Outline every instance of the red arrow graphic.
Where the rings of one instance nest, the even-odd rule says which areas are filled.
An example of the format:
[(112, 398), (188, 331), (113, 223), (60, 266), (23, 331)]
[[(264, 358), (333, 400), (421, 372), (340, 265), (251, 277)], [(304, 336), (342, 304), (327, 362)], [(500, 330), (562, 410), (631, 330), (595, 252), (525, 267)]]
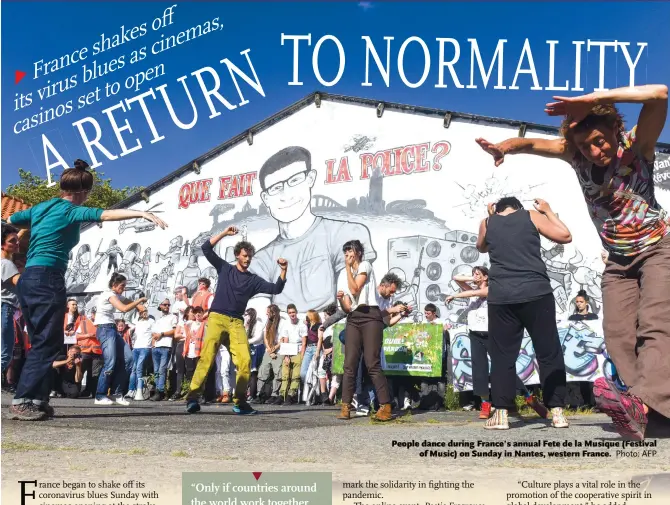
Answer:
[(257, 481), (260, 477), (262, 473), (263, 472), (252, 472), (253, 475)]
[(17, 84), (27, 75), (26, 72), (20, 71), (21, 70), (16, 70), (15, 73), (15, 85)]

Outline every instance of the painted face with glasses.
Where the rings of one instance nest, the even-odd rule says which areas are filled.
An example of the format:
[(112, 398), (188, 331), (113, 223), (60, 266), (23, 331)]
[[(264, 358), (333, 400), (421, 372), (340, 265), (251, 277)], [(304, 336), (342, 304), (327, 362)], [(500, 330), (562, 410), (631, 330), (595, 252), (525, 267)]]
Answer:
[(266, 189), (261, 193), (261, 197), (273, 218), (280, 222), (288, 223), (296, 220), (300, 217), (310, 208), (311, 190), (315, 182), (316, 172), (312, 170), (307, 170), (305, 162), (295, 162), (265, 177), (264, 185)]

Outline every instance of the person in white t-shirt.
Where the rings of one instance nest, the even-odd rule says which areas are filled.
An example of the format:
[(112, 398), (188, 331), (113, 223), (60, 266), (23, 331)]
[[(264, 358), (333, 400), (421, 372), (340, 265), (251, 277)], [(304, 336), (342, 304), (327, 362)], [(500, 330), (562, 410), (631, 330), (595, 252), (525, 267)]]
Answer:
[(177, 316), (179, 322), (185, 322), (184, 314), (186, 309), (190, 304), (187, 292), (187, 288), (183, 286), (180, 286), (175, 289), (174, 293), (175, 297), (175, 302), (172, 308), (172, 313)]
[(230, 404), (232, 402), (233, 390), (236, 383), (236, 370), (230, 353), (228, 349), (225, 345), (220, 345), (219, 350), (215, 358), (216, 373), (215, 378), (217, 393), (216, 403)]
[(138, 306), (139, 318), (134, 325), (134, 335), (133, 360), (134, 362), (130, 377), (129, 390), (125, 398), (144, 400), (144, 396), (137, 395), (137, 391), (143, 391), (143, 380), (146, 360), (149, 356), (151, 351), (153, 328), (156, 322), (149, 317), (148, 309), (144, 306)]
[(170, 401), (175, 401), (181, 397), (181, 391), (180, 386), (183, 380), (184, 368), (183, 347), (184, 343), (183, 334), (186, 310), (190, 305), (186, 287), (179, 286), (174, 290), (175, 302), (172, 308), (172, 312), (177, 318), (177, 325), (173, 339), (170, 360), (168, 368), (169, 374), (169, 380), (171, 391)]
[(265, 324), (257, 315), (257, 311), (253, 308), (249, 308), (245, 311), (244, 318), (244, 324), (251, 351), (251, 372), (249, 384), (249, 401), (253, 403), (257, 402), (258, 371), (265, 353), (264, 334), (265, 336)]
[(182, 398), (182, 389), (184, 378), (186, 372), (185, 359), (185, 354), (184, 350), (186, 343), (186, 326), (191, 319), (193, 309), (191, 306), (187, 306), (177, 324), (173, 341), (173, 347), (172, 366), (170, 378), (171, 387), (173, 388), (172, 395), (168, 401), (176, 401)]
[(165, 299), (158, 307), (162, 315), (156, 322), (154, 326), (152, 355), (154, 367), (154, 371), (157, 375), (156, 384), (156, 389), (150, 400), (155, 401), (161, 401), (165, 395), (166, 374), (169, 361), (173, 338), (177, 324), (177, 317), (169, 311), (171, 306), (169, 299)]
[[(280, 310), (278, 306), (273, 304), (267, 307), (267, 322), (265, 326), (265, 334), (264, 339), (265, 349), (265, 353), (258, 371), (258, 403), (262, 403), (275, 404), (281, 400), (279, 393), (281, 385), (281, 377), (282, 357), (278, 355), (281, 343), (281, 339), (288, 337), (288, 333), (287, 322), (281, 318)], [(270, 396), (268, 399), (265, 389), (265, 385), (271, 380), (273, 381)]]
[(334, 315), (337, 311), (337, 304), (333, 303), (325, 308), (321, 319), (323, 322), (318, 331), (318, 340), (315, 353), (314, 358), (318, 360), (317, 373), (320, 385), (320, 396), (315, 400), (315, 404), (320, 403), (324, 405), (332, 405), (338, 387), (333, 388), (332, 394), (329, 395), (328, 386), (328, 376), (332, 366), (333, 338), (334, 329), (332, 325), (325, 327), (326, 320)]
[(288, 344), (297, 345), (296, 350), (296, 354), (284, 355), (282, 362), (282, 370), (280, 395), (274, 404), (281, 404), (285, 403), (289, 405), (298, 403), (298, 393), (301, 377), (301, 369), (303, 357), (303, 339), (307, 337), (307, 327), (305, 322), (298, 317), (298, 311), (294, 303), (287, 306), (288, 321), (285, 321), (287, 335), (280, 340), (280, 344)]
[(487, 303), (488, 289), (488, 268), (479, 266), (473, 268), (471, 276), (463, 275), (456, 275), (453, 279), (459, 286), (463, 290), (447, 297), (445, 302), (449, 303), (458, 298), (471, 298), (472, 300), (467, 310), (468, 333), (470, 341), (471, 361), (473, 384), (473, 395), (481, 397), (480, 419), (489, 419), (491, 411), (491, 405), (489, 397), (488, 322), (488, 307)]
[(115, 319), (115, 312), (127, 313), (146, 301), (146, 297), (131, 301), (121, 296), (126, 287), (126, 277), (116, 272), (111, 275), (109, 283), (109, 290), (101, 293), (96, 309), (96, 315), (94, 323), (96, 327), (96, 338), (101, 343), (104, 364), (99, 376), (95, 405), (111, 405), (115, 402), (106, 395), (111, 386), (117, 404), (126, 406), (130, 404), (124, 397), (124, 383), (130, 375), (132, 369), (133, 359), (132, 352), (117, 330)]
[(392, 297), (401, 285), (401, 280), (394, 273), (387, 273), (377, 286), (371, 263), (362, 260), (364, 251), (360, 241), (352, 240), (343, 245), (346, 266), (339, 276), (337, 297), (343, 310), (348, 313), (346, 327), (344, 375), (342, 390), (342, 408), (338, 419), (349, 420), (351, 415), (356, 376), (362, 351), (368, 372), (373, 382), (380, 407), (373, 419), (380, 421), (392, 420), (391, 399), (388, 384), (381, 367), (381, 358), (384, 322), (391, 315), (406, 312), (408, 308), (403, 304), (392, 306)]

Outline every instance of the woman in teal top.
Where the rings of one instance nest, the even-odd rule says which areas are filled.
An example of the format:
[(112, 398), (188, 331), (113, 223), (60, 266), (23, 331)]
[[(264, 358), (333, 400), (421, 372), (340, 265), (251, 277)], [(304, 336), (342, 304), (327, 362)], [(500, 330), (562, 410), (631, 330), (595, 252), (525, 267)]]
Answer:
[(10, 418), (17, 420), (40, 420), (53, 416), (53, 408), (49, 406), (50, 381), (52, 365), (62, 347), (63, 339), (63, 322), (66, 310), (65, 272), (67, 268), (69, 252), (79, 243), (81, 224), (89, 222), (116, 221), (138, 218), (144, 218), (165, 229), (166, 224), (152, 213), (122, 209), (110, 210), (82, 207), (93, 187), (94, 180), (86, 162), (77, 159), (73, 168), (65, 169), (60, 178), (61, 196), (41, 203), (11, 216), (9, 222), (18, 228), (30, 228), (31, 235), (25, 272), (20, 278), (17, 288), (19, 300), (31, 342), (31, 349), (27, 356), (10, 410)]

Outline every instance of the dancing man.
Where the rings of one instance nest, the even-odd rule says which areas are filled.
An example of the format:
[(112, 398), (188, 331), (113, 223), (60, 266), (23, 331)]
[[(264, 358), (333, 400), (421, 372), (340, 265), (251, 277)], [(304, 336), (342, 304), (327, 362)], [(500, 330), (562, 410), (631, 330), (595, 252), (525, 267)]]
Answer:
[(277, 295), (281, 293), (285, 286), (288, 263), (283, 257), (277, 260), (281, 271), (276, 283), (270, 283), (248, 271), (255, 249), (249, 242), (243, 241), (237, 243), (233, 249), (237, 261), (235, 265), (231, 265), (218, 256), (214, 251), (216, 244), (225, 237), (236, 235), (238, 231), (237, 227), (231, 226), (202, 244), (203, 254), (218, 273), (217, 289), (209, 311), (208, 323), (199, 361), (191, 383), (187, 399), (187, 413), (197, 413), (200, 409), (198, 399), (204, 388), (206, 377), (218, 351), (219, 345), (224, 345), (228, 350), (237, 371), (236, 383), (233, 398), (233, 412), (244, 415), (257, 413), (246, 401), (246, 391), (250, 376), (250, 352), (244, 322), (244, 315), (249, 299), (259, 294)]
[[(655, 199), (653, 174), (656, 144), (665, 124), (668, 104), (668, 88), (664, 85), (646, 85), (602, 91), (575, 97), (553, 97), (558, 101), (547, 104), (545, 111), (551, 116), (565, 115), (561, 128), (562, 139), (512, 138), (495, 145), (479, 137), (478, 144), (493, 157), (498, 167), (507, 154), (525, 153), (561, 159), (571, 164), (577, 175), (591, 217), (608, 255), (602, 281), (603, 301), (603, 325), (607, 350), (628, 390), (619, 389), (612, 381), (600, 377), (593, 385), (598, 406), (612, 418), (615, 428), (623, 436), (637, 440), (644, 439), (650, 409), (670, 419), (670, 369), (667, 365), (667, 353), (670, 346), (670, 312), (666, 309), (670, 298), (670, 219)], [(642, 103), (637, 124), (628, 133), (615, 103)]]

